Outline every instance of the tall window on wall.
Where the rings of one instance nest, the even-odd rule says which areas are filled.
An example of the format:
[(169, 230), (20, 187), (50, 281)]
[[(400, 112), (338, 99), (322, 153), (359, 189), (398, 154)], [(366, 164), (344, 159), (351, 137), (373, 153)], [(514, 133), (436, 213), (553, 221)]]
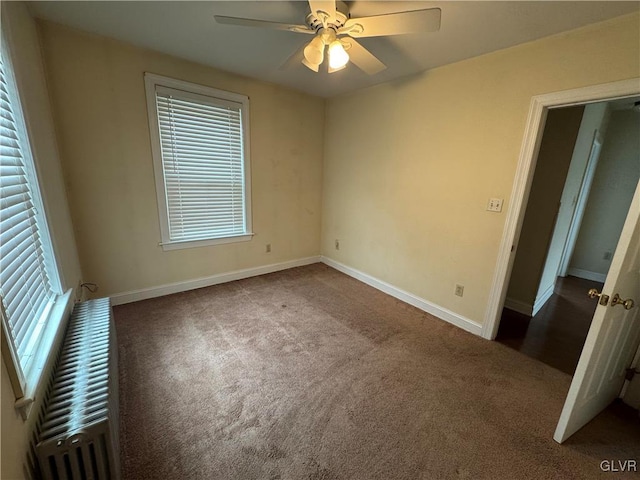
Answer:
[(249, 161), (249, 97), (146, 73), (145, 80), (160, 222), (161, 244), (165, 250), (243, 241), (251, 238), (250, 180)]
[(56, 303), (61, 297), (61, 287), (54, 258), (38, 184), (38, 179), (9, 56), (3, 47), (0, 62), (0, 290), (2, 314), (3, 352), (17, 398), (28, 398), (37, 386), (43, 359), (48, 356), (52, 340), (51, 328), (54, 336), (62, 315), (56, 309)]

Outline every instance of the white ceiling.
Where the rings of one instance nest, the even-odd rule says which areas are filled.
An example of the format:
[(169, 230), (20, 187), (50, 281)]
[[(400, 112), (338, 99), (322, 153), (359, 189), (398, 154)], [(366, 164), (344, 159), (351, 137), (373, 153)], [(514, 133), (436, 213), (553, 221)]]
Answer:
[(216, 24), (213, 14), (254, 18), (287, 23), (303, 24), (309, 9), (305, 1), (263, 1), (46, 1), (30, 2), (33, 14), (42, 18), (166, 53), (242, 75), (287, 86), (315, 95), (328, 97), (399, 78), (429, 69), (636, 11), (640, 8), (640, 2), (634, 1), (508, 1), (447, 1), (443, 2), (405, 1), (361, 1), (349, 2), (351, 17), (357, 17), (424, 8), (439, 7), (442, 11), (441, 30), (436, 33), (431, 33), (361, 39), (360, 42), (388, 66), (387, 70), (370, 77), (353, 65), (335, 73), (314, 73), (301, 65), (291, 70), (282, 70), (278, 67), (310, 37), (290, 32)]

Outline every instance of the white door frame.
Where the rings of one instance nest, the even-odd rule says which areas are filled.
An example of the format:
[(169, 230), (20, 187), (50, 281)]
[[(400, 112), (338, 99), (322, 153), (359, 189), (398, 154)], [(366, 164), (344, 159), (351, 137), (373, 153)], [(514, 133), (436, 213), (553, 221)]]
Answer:
[(526, 126), (507, 215), (502, 237), (482, 330), (482, 337), (491, 340), (495, 339), (498, 329), (519, 238), (543, 133), (547, 114), (549, 108), (587, 104), (640, 95), (640, 76), (632, 79), (540, 95), (532, 97)]

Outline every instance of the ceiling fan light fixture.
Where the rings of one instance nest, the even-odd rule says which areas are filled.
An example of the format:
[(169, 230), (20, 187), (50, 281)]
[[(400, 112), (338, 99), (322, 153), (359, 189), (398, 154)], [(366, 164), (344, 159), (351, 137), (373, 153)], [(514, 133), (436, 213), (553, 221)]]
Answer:
[(330, 65), (328, 68), (328, 73), (333, 73), (344, 69), (345, 67), (346, 69), (346, 64), (341, 67), (337, 68), (332, 68)]
[(303, 57), (302, 60), (302, 64), (311, 70), (317, 73), (319, 72), (319, 64), (313, 64), (307, 61), (307, 59)]
[(329, 64), (330, 68), (334, 70), (338, 70), (342, 68), (347, 64), (349, 60), (349, 56), (345, 49), (340, 40), (335, 40), (330, 43), (328, 52), (329, 58)]
[(324, 49), (325, 45), (321, 37), (322, 36), (315, 36), (304, 49), (304, 58), (309, 64), (318, 66), (323, 63), (324, 59)]

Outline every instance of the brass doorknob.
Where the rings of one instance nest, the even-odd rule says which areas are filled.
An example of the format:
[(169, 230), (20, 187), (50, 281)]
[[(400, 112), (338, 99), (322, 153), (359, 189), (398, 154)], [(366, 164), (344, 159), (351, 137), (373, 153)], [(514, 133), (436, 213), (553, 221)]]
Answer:
[(611, 300), (611, 306), (622, 305), (626, 310), (630, 310), (634, 305), (634, 300), (630, 298), (626, 300), (624, 300), (616, 293), (612, 299)]
[(600, 293), (597, 289), (593, 288), (588, 291), (588, 296), (591, 298), (595, 298), (600, 297), (599, 304), (605, 306), (609, 303), (608, 302), (610, 297), (608, 295)]

